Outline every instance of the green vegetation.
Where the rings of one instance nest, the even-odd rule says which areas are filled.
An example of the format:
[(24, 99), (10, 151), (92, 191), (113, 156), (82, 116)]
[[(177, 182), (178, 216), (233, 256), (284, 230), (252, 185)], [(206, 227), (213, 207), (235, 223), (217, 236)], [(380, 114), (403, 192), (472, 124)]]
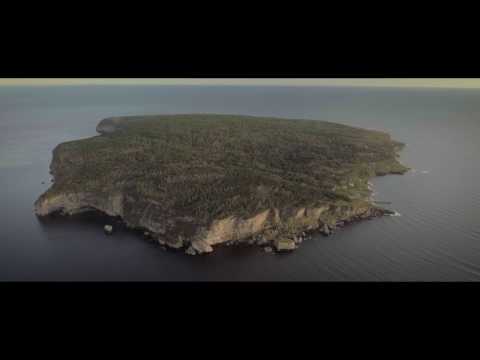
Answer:
[(407, 169), (396, 160), (396, 150), (403, 144), (393, 141), (386, 133), (315, 120), (297, 120), (229, 115), (199, 115), (145, 116), (104, 119), (97, 128), (102, 135), (91, 138), (61, 144), (55, 149), (51, 169), (56, 181), (46, 195), (67, 192), (87, 192), (105, 196), (114, 193), (126, 194), (126, 211), (141, 214), (154, 203), (156, 216), (170, 215), (192, 217), (202, 223), (232, 215), (246, 217), (266, 209), (316, 205), (335, 202), (343, 203), (368, 196), (367, 179), (377, 174), (402, 173)]

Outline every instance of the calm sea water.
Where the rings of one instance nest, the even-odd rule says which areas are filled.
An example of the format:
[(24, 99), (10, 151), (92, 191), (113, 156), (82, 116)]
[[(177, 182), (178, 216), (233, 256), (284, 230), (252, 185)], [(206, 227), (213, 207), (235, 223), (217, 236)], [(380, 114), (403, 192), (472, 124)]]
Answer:
[[(480, 280), (480, 91), (470, 90), (386, 89), (287, 87), (137, 87), (93, 86), (89, 87), (36, 87), (0, 88), (0, 280), (237, 280), (259, 281), (268, 280), (293, 281), (348, 280)], [(400, 159), (415, 170), (401, 176), (395, 175), (373, 179), (377, 200), (392, 201), (391, 207), (402, 216), (381, 218), (348, 227), (327, 238), (319, 237), (306, 242), (294, 253), (282, 256), (267, 254), (256, 248), (220, 248), (210, 256), (187, 257), (181, 253), (167, 252), (138, 238), (136, 234), (121, 230), (111, 237), (104, 236), (102, 230), (104, 223), (101, 219), (38, 221), (33, 212), (33, 202), (50, 184), (48, 169), (52, 149), (61, 142), (95, 135), (95, 126), (103, 117), (125, 115), (208, 112), (320, 119), (391, 132), (395, 139), (408, 143)]]

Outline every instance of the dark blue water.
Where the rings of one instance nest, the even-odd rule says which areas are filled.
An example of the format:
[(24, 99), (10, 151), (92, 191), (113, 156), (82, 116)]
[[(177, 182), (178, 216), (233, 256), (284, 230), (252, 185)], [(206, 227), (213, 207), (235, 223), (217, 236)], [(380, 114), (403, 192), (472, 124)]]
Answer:
[[(89, 87), (0, 87), (0, 280), (280, 280), (284, 281), (351, 280), (480, 280), (480, 90), (387, 89), (286, 87), (137, 87), (93, 86)], [(181, 253), (166, 252), (125, 230), (107, 238), (102, 232), (103, 221), (99, 219), (40, 221), (33, 215), (33, 202), (49, 185), (48, 169), (52, 149), (60, 142), (95, 135), (95, 127), (100, 119), (110, 116), (193, 112), (243, 114), (318, 119), (389, 131), (394, 138), (408, 144), (400, 159), (415, 170), (403, 176), (388, 176), (372, 180), (377, 200), (392, 201), (391, 207), (402, 215), (382, 218), (348, 227), (327, 238), (319, 237), (305, 243), (294, 253), (284, 256), (267, 254), (256, 248), (220, 248), (210, 256), (187, 257)]]

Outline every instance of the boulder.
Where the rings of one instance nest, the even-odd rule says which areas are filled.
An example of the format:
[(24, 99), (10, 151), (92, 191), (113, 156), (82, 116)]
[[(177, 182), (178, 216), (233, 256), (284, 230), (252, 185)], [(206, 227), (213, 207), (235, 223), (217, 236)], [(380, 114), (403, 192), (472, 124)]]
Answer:
[(104, 230), (105, 234), (110, 235), (113, 233), (113, 227), (112, 225), (108, 225), (108, 224), (104, 226)]
[(191, 246), (190, 247), (189, 246), (185, 252), (186, 254), (191, 255), (196, 255), (196, 253), (195, 249)]
[(296, 249), (296, 245), (294, 241), (295, 240), (283, 238), (281, 239), (279, 239), (274, 242), (274, 245), (277, 252), (285, 252), (292, 251)]
[[(388, 215), (394, 215), (396, 214), (395, 211), (394, 211), (387, 209), (383, 209), (383, 214)], [(382, 211), (378, 211), (378, 214), (380, 214), (376, 216), (380, 216), (382, 213)]]
[(320, 233), (324, 235), (324, 236), (328, 236), (331, 235), (331, 230), (327, 224), (324, 224), (320, 229)]
[(172, 248), (177, 249), (179, 249), (183, 247), (183, 241), (182, 237), (178, 237), (175, 239), (167, 240), (166, 245), (167, 245)]
[(148, 232), (144, 232), (143, 235), (144, 239), (149, 242), (155, 242), (156, 239), (154, 237), (152, 233)]
[(210, 245), (206, 242), (202, 240), (194, 240), (191, 245), (194, 250), (201, 254), (204, 253), (209, 253), (213, 251), (213, 249), (211, 245)]

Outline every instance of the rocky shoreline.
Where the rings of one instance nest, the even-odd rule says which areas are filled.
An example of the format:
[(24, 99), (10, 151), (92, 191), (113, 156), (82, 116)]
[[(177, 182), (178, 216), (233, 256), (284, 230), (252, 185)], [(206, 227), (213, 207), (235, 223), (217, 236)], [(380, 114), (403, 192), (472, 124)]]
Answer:
[[(325, 223), (317, 228), (303, 231), (301, 233), (286, 235), (273, 239), (262, 233), (257, 234), (249, 238), (240, 240), (229, 240), (218, 245), (223, 246), (236, 246), (243, 245), (260, 247), (265, 253), (282, 254), (289, 253), (295, 250), (305, 241), (310, 240), (317, 235), (328, 237), (334, 234), (338, 230), (362, 221), (368, 220), (387, 215), (394, 216), (395, 212), (387, 209), (377, 208), (373, 208), (363, 214), (356, 215), (348, 219), (340, 220), (333, 224), (329, 225)], [(156, 243), (164, 250), (170, 249), (176, 251), (183, 251), (188, 255), (192, 256), (202, 254), (207, 254), (213, 252), (213, 247), (202, 241), (193, 242), (188, 246), (176, 247), (158, 238), (153, 234), (147, 231), (140, 229), (133, 229), (137, 234), (142, 235), (145, 241)], [(111, 218), (112, 221), (104, 226), (104, 231), (106, 235), (112, 235), (116, 226), (122, 226), (128, 227), (121, 218)], [(116, 223), (117, 225), (110, 225)]]
[[(309, 240), (314, 236), (319, 234), (328, 237), (341, 228), (363, 221), (387, 215), (394, 216), (396, 212), (364, 202), (364, 207), (355, 208), (335, 205), (326, 206), (320, 209), (305, 209), (289, 210), (291, 217), (282, 219), (278, 210), (273, 211), (275, 220), (271, 222), (264, 222), (262, 228), (258, 228), (253, 234), (247, 234), (235, 229), (239, 235), (236, 239), (223, 238), (212, 243), (208, 235), (216, 230), (212, 229), (205, 235), (190, 239), (185, 239), (180, 236), (175, 239), (163, 236), (146, 227), (139, 227), (129, 223), (118, 214), (104, 209), (88, 208), (77, 204), (76, 209), (68, 209), (64, 206), (48, 212), (41, 208), (41, 202), (37, 202), (35, 208), (36, 214), (41, 217), (52, 215), (73, 216), (89, 211), (98, 212), (109, 218), (103, 229), (106, 235), (113, 235), (117, 226), (121, 226), (134, 231), (147, 241), (159, 244), (163, 250), (169, 249), (179, 251), (183, 251), (188, 255), (208, 254), (214, 251), (214, 246), (235, 246), (239, 245), (258, 246), (268, 253), (289, 253), (298, 248), (304, 241)], [(287, 229), (285, 225), (289, 223), (294, 226)], [(217, 224), (225, 220), (217, 221)]]
[[(288, 235), (275, 240), (271, 239), (269, 240), (264, 234), (259, 234), (245, 241), (229, 241), (224, 245), (231, 246), (238, 245), (246, 242), (249, 245), (256, 245), (262, 247), (266, 253), (286, 253), (291, 252), (299, 247), (305, 240), (311, 240), (313, 236), (320, 234), (326, 237), (333, 235), (333, 233), (342, 228), (364, 220), (369, 220), (386, 215), (393, 215), (395, 212), (386, 209), (372, 208), (372, 210), (360, 215), (356, 215), (351, 218), (338, 221), (336, 223), (329, 225), (325, 223), (317, 228), (303, 231), (300, 233), (292, 235)], [(197, 253), (187, 250), (186, 253), (190, 255), (194, 255)]]

